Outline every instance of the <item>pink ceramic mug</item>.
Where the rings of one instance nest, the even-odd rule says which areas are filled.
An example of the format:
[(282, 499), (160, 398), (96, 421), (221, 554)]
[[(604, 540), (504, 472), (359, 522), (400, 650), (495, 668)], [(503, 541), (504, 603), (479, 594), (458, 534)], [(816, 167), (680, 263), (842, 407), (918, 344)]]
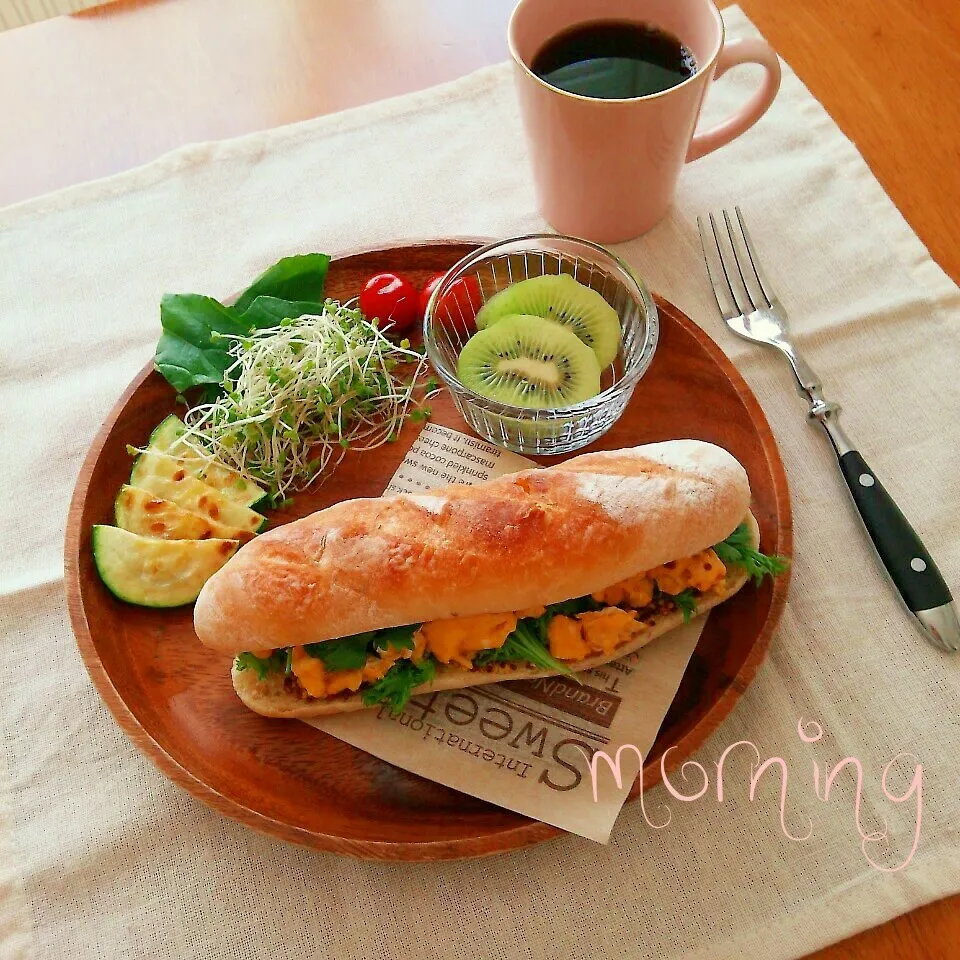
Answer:
[[(712, 0), (520, 0), (511, 18), (508, 35), (522, 117), (527, 131), (540, 210), (557, 231), (609, 244), (638, 236), (652, 228), (669, 210), (682, 166), (724, 145), (751, 127), (769, 108), (779, 89), (781, 74), (776, 52), (764, 41), (749, 39), (725, 43), (724, 22)], [(529, 65), (548, 40), (576, 25), (606, 20), (649, 23), (672, 33), (695, 56), (697, 73), (678, 85), (657, 94), (622, 100), (597, 99), (570, 93), (547, 84), (533, 73)], [(766, 73), (761, 87), (740, 111), (708, 132), (694, 133), (710, 81), (743, 62), (762, 64)]]

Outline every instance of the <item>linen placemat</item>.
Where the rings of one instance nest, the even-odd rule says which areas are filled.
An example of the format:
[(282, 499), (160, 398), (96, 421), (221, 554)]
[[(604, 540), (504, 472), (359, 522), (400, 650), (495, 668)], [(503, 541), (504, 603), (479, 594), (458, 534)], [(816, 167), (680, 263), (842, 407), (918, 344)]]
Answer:
[[(792, 488), (796, 547), (791, 596), (768, 661), (730, 718), (697, 755), (711, 781), (704, 797), (685, 803), (658, 787), (640, 804), (625, 806), (608, 848), (571, 837), (489, 860), (427, 864), (362, 863), (282, 844), (224, 819), (166, 781), (118, 730), (84, 672), (67, 619), (62, 582), (62, 544), (68, 500), (84, 453), (111, 405), (152, 351), (159, 332), (157, 305), (164, 290), (228, 294), (282, 254), (319, 249), (335, 255), (409, 239), (466, 236), (504, 237), (545, 228), (537, 213), (509, 69), (503, 64), (441, 88), (241, 139), (183, 149), (139, 170), (0, 211), (0, 428), (6, 493), (0, 505), (0, 627), (5, 668), (0, 675), (0, 896), (4, 956), (56, 958), (197, 957), (521, 957), (792, 958), (960, 888), (958, 766), (960, 659), (939, 654), (922, 639), (883, 581), (824, 438), (808, 426), (788, 372), (775, 358), (734, 340), (720, 324), (701, 265), (695, 218), (701, 212), (740, 201), (793, 321), (798, 341), (846, 411), (846, 424), (953, 584), (960, 584), (960, 433), (957, 338), (960, 293), (928, 257), (854, 149), (788, 68), (777, 104), (752, 132), (685, 170), (675, 210), (651, 234), (617, 248), (658, 291), (679, 305), (721, 344), (757, 392), (780, 444)], [(916, 819), (916, 795), (897, 805), (880, 792), (880, 771), (903, 750), (923, 763), (922, 831), (908, 866), (888, 873), (909, 858)], [(799, 842), (781, 830), (777, 770), (767, 772), (750, 802), (750, 748), (737, 746), (726, 759), (723, 803), (716, 798), (716, 762), (728, 745), (753, 740), (764, 758), (781, 757), (790, 772), (783, 825)], [(860, 840), (854, 816), (854, 770), (839, 773), (827, 803), (815, 796), (812, 774), (847, 757), (861, 760), (865, 788), (859, 823), (868, 835), (888, 823), (890, 846)], [(753, 86), (749, 71), (736, 71), (713, 86), (704, 120), (730, 113)], [(888, 792), (906, 794), (916, 765), (905, 757), (889, 769)], [(725, 11), (730, 36), (756, 35), (741, 12)], [(694, 794), (701, 776), (689, 767), (675, 789)]]

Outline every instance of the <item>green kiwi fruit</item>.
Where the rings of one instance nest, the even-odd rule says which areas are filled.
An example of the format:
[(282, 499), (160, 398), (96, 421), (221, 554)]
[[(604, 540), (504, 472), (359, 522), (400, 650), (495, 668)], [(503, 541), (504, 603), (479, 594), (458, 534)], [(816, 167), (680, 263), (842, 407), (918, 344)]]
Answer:
[(583, 285), (567, 274), (539, 276), (513, 283), (492, 297), (482, 308), (477, 316), (477, 326), (480, 331), (500, 322), (506, 316), (518, 314), (539, 316), (567, 327), (595, 352), (601, 371), (613, 362), (618, 352), (621, 338), (621, 328), (618, 314), (597, 291)]
[(600, 390), (601, 368), (593, 351), (568, 329), (541, 317), (530, 315), (514, 315), (501, 317), (496, 324), (475, 334), (463, 347), (458, 360), (458, 377), (464, 385), (483, 396), (502, 403), (537, 409), (566, 407), (594, 397)]

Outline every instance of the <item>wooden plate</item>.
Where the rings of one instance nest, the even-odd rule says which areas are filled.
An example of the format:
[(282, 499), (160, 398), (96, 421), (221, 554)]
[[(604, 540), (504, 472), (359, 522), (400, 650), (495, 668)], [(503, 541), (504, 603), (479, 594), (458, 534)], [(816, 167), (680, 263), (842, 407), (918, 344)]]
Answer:
[[(152, 428), (175, 408), (173, 391), (149, 365), (129, 386), (105, 422), (82, 467), (70, 509), (65, 550), (69, 609), (81, 652), (91, 678), (121, 727), (169, 778), (217, 810), (257, 830), (323, 850), (367, 858), (417, 860), (467, 857), (506, 851), (561, 835), (561, 831), (409, 774), (299, 722), (264, 719), (244, 708), (230, 683), (230, 658), (201, 647), (192, 630), (192, 608), (162, 611), (133, 607), (117, 600), (100, 584), (91, 555), (90, 530), (95, 523), (113, 523), (113, 499), (131, 471), (127, 444), (144, 445)], [(662, 329), (657, 355), (620, 422), (593, 449), (608, 449), (680, 437), (703, 438), (728, 448), (749, 473), (764, 550), (790, 555), (792, 546), (791, 512), (785, 474), (769, 426), (753, 394), (717, 346), (674, 306), (659, 299)], [(671, 746), (670, 769), (688, 757), (728, 714), (762, 663), (785, 601), (787, 577), (757, 590), (749, 586), (712, 613), (646, 764), (643, 781), (646, 789), (660, 781), (660, 757)], [(273, 526), (348, 498), (380, 495), (419, 429), (410, 424), (397, 442), (374, 453), (349, 455), (322, 488), (297, 498), (291, 510), (272, 514)], [(327, 295), (343, 299), (356, 295), (367, 275), (401, 268), (418, 283), (450, 266), (474, 247), (466, 244), (438, 244), (369, 252), (333, 262), (329, 273)], [(466, 430), (448, 398), (432, 403), (435, 422)]]

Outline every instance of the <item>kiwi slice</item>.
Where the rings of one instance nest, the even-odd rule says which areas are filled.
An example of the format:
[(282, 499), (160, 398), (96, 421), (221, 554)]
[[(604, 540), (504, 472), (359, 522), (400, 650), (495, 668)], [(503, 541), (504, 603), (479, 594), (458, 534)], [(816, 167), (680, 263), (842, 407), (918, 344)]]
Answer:
[(475, 334), (463, 347), (458, 360), (458, 376), (463, 384), (484, 397), (507, 404), (536, 409), (567, 407), (599, 394), (601, 369), (594, 352), (568, 329), (536, 315), (509, 315), (500, 318), (496, 324)]
[(480, 331), (500, 322), (506, 316), (519, 314), (539, 316), (558, 323), (568, 328), (593, 350), (602, 371), (615, 360), (620, 344), (621, 330), (618, 314), (597, 291), (583, 285), (567, 274), (537, 276), (514, 283), (492, 297), (482, 308), (477, 316), (477, 326)]

